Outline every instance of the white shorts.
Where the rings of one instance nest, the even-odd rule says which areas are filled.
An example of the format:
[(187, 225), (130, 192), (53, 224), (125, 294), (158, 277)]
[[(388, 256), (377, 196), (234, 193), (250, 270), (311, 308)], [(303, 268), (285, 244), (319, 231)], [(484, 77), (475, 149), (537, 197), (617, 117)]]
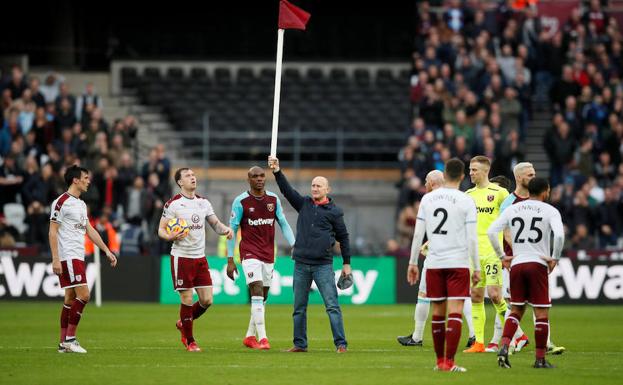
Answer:
[(502, 279), (503, 283), (502, 288), (502, 292), (503, 298), (508, 299), (512, 298), (511, 297), (510, 290), (510, 274), (508, 270), (504, 268), (503, 270), (502, 268)]
[(426, 276), (427, 268), (425, 267), (423, 267), (420, 278), (419, 291), (425, 294), (426, 294), (427, 290), (426, 280)]
[(269, 287), (271, 286), (274, 268), (274, 263), (266, 263), (256, 259), (246, 259), (241, 262), (247, 286), (248, 285), (253, 282), (262, 281), (264, 287)]

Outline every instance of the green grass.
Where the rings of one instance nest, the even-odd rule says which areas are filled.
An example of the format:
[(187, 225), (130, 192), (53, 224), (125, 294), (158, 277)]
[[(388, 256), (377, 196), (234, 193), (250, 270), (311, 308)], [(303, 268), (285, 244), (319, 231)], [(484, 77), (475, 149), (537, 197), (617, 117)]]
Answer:
[[(59, 354), (55, 351), (58, 334), (58, 319), (61, 303), (33, 303), (0, 301), (0, 384), (68, 384), (203, 384), (408, 384), (500, 384), (529, 383), (553, 385), (587, 384), (596, 385), (621, 383), (623, 356), (623, 307), (559, 306), (552, 308), (553, 341), (568, 348), (564, 355), (548, 357), (559, 368), (549, 371), (532, 369), (534, 345), (511, 357), (512, 369), (504, 371), (498, 368), (494, 354), (468, 355), (459, 352), (456, 361), (469, 369), (467, 373), (440, 373), (431, 371), (435, 361), (428, 326), (423, 348), (403, 347), (397, 344), (394, 337), (412, 331), (413, 306), (343, 306), (349, 352), (343, 356), (335, 354), (327, 317), (322, 306), (311, 306), (308, 313), (309, 354), (288, 354), (281, 351), (291, 346), (291, 306), (270, 304), (267, 309), (267, 327), (272, 347), (271, 351), (253, 351), (242, 347), (241, 341), (248, 326), (248, 306), (216, 305), (195, 323), (195, 335), (204, 352), (193, 355), (184, 351), (174, 325), (179, 307), (151, 304), (106, 303), (101, 309), (91, 305), (86, 308), (78, 333), (81, 344), (89, 351), (87, 355)], [(532, 340), (531, 316), (529, 312), (523, 324)], [(491, 335), (492, 313), (488, 313), (487, 338)], [(466, 343), (463, 337), (460, 348)]]

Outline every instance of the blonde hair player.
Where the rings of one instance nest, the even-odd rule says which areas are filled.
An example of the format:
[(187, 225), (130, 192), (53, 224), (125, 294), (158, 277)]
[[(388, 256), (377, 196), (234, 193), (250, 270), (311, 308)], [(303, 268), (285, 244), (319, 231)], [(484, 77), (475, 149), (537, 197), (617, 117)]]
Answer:
[[(487, 230), (490, 224), (499, 216), (501, 204), (509, 194), (508, 191), (490, 182), (488, 176), (492, 162), (486, 156), (476, 156), (470, 160), (469, 173), (472, 182), (476, 185), (465, 192), (473, 199), (477, 209), (477, 230), (480, 267), (482, 271), (482, 279), (478, 284), (473, 286), (471, 291), (472, 311), (476, 340), (472, 346), (463, 352), (470, 353), (485, 353), (484, 338), (484, 332), (486, 321), (486, 315), (484, 304), (485, 288), (499, 318), (503, 322), (507, 307), (502, 295), (502, 266), (493, 249), (487, 236)], [(502, 242), (502, 231), (499, 236)]]

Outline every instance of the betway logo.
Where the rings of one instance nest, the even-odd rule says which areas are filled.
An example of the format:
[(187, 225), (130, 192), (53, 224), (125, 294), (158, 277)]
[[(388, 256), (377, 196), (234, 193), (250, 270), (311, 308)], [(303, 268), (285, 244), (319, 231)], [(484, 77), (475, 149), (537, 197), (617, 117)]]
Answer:
[[(4, 283), (0, 283), (0, 297), (8, 297), (12, 298), (27, 297), (62, 297), (65, 290), (61, 289), (58, 277), (52, 272), (52, 263), (37, 262), (33, 263), (21, 262), (10, 257), (0, 257), (0, 276), (4, 276)], [(90, 262), (87, 266), (87, 281), (90, 289), (92, 288), (95, 278), (95, 264)]]
[[(360, 270), (353, 270), (353, 285), (349, 288), (345, 290), (337, 289), (339, 296), (350, 296), (353, 304), (365, 304), (373, 290), (379, 274), (378, 270), (369, 270), (365, 272)], [(234, 296), (240, 293), (240, 287), (226, 276), (226, 265), (220, 270), (214, 269), (210, 269), (210, 274), (212, 278), (213, 288), (214, 295), (225, 294), (225, 295)], [(281, 296), (283, 290), (291, 291), (293, 284), (293, 276), (282, 274), (276, 268), (273, 273), (272, 284), (269, 291), (271, 296)], [(335, 272), (335, 283), (341, 274), (341, 269)], [(318, 290), (315, 282), (312, 282), (311, 290)], [(241, 284), (244, 285), (244, 279)]]
[[(551, 274), (549, 279), (550, 295), (551, 299), (556, 299), (567, 297), (570, 299), (583, 299), (594, 300), (599, 298), (601, 294), (608, 299), (613, 300), (623, 299), (623, 265), (597, 265), (593, 266), (587, 265), (579, 265), (576, 270), (571, 261), (567, 258), (563, 258)], [(560, 286), (559, 281), (563, 282)]]
[(248, 220), (248, 224), (252, 226), (267, 225), (271, 225), (272, 227), (274, 220), (274, 218), (265, 219), (261, 218), (260, 219), (252, 220), (249, 217)]
[(493, 207), (477, 207), (477, 212), (479, 213), (492, 214), (494, 209)]

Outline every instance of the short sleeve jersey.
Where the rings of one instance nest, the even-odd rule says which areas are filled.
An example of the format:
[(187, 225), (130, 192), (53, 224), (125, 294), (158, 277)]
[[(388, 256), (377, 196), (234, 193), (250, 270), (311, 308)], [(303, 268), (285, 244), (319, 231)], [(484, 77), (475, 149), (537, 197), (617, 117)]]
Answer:
[(209, 216), (214, 215), (214, 211), (211, 204), (208, 200), (197, 195), (192, 198), (188, 198), (181, 194), (177, 194), (168, 201), (164, 206), (162, 217), (168, 219), (179, 218), (185, 220), (190, 228), (188, 236), (180, 240), (174, 242), (171, 251), (171, 255), (179, 257), (196, 258), (201, 258), (205, 256), (205, 227), (206, 221)]
[(472, 199), (457, 189), (439, 188), (423, 196), (417, 215), (417, 219), (425, 222), (426, 234), (429, 241), (429, 249), (426, 261), (426, 267), (430, 269), (449, 268), (470, 268), (468, 253), (468, 248), (466, 224), (476, 222), (476, 208)]
[(559, 234), (564, 233), (563, 225), (559, 211), (549, 204), (535, 200), (527, 200), (512, 205), (505, 209), (501, 216), (491, 225), (494, 230), (502, 229), (506, 227), (510, 228), (513, 241), (513, 253), (515, 257), (511, 262), (511, 266), (522, 263), (535, 262), (545, 265), (547, 264), (540, 257), (550, 255), (551, 233), (553, 231)]
[(50, 221), (60, 224), (57, 235), (59, 259), (65, 261), (72, 259), (84, 260), (85, 252), (85, 237), (88, 219), (87, 214), (87, 208), (84, 201), (65, 192), (52, 202), (50, 217)]
[[(492, 183), (483, 188), (473, 187), (465, 192), (473, 199), (476, 206), (477, 212), (477, 223), (478, 245), (479, 254), (482, 262), (488, 258), (497, 259), (495, 252), (487, 236), (487, 231), (490, 225), (500, 215), (500, 208), (503, 202), (509, 194), (507, 190)], [(501, 244), (503, 240), (503, 233), (500, 231), (499, 238)]]

